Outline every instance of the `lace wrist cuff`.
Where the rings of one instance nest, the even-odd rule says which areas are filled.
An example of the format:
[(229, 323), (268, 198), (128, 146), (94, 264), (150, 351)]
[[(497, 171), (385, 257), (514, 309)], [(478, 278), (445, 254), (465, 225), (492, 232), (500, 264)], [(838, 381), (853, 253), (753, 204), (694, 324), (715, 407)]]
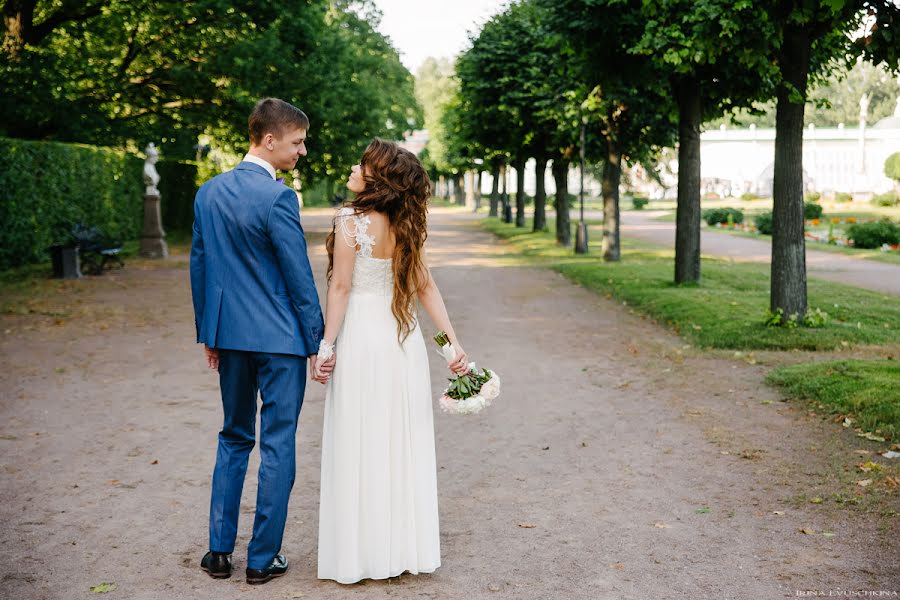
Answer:
[(320, 342), (318, 353), (318, 361), (321, 362), (325, 361), (329, 359), (333, 356), (335, 347), (333, 344), (329, 344), (324, 338)]

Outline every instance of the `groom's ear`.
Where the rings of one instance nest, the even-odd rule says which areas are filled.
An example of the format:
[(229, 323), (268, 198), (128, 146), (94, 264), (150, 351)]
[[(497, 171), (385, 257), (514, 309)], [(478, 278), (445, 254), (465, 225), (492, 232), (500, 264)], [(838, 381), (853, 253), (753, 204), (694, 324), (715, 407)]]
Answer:
[(274, 150), (275, 137), (273, 133), (266, 133), (263, 138), (262, 143), (263, 147), (270, 151)]

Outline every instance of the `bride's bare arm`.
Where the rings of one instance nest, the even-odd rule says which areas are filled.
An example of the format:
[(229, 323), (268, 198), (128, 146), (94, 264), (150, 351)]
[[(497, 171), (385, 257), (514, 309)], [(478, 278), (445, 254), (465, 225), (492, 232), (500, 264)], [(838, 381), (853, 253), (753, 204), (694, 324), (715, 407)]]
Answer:
[(342, 219), (350, 218), (338, 216), (336, 224), (336, 232), (333, 253), (333, 263), (332, 276), (328, 286), (326, 297), (325, 324), (323, 339), (329, 344), (335, 344), (336, 338), (340, 330), (346, 312), (352, 281), (352, 276), (356, 257), (355, 244), (355, 239), (351, 236), (354, 232), (351, 225), (345, 222), (342, 226)]
[(458, 374), (464, 374), (467, 370), (467, 356), (454, 331), (440, 291), (429, 269), (426, 265), (425, 269), (427, 276), (426, 285), (419, 289), (418, 298), (437, 329), (446, 333), (451, 343), (458, 352), (457, 360), (449, 365), (451, 370)]

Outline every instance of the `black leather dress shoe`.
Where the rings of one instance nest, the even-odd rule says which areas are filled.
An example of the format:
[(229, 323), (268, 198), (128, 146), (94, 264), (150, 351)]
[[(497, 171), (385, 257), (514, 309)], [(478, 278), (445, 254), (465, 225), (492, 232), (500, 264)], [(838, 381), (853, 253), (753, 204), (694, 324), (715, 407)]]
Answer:
[(204, 556), (201, 562), (201, 568), (214, 578), (227, 578), (231, 576), (232, 570), (231, 553), (223, 553), (207, 552)]
[(248, 567), (246, 570), (246, 580), (248, 584), (262, 584), (267, 582), (273, 578), (284, 575), (288, 569), (288, 562), (285, 556), (278, 554), (273, 560), (268, 567), (261, 569), (252, 569)]

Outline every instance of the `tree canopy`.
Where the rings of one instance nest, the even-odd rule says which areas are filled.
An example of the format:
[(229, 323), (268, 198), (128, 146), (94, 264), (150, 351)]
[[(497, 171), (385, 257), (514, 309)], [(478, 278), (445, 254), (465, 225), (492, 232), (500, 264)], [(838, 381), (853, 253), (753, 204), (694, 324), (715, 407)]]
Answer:
[(421, 110), (415, 101), (412, 78), (388, 40), (374, 29), (379, 15), (369, 2), (310, 0), (288, 3), (265, 0), (200, 0), (194, 3), (169, 0), (101, 0), (83, 2), (28, 0), (6, 0), (0, 9), (4, 17), (3, 59), (0, 63), (0, 134), (13, 137), (81, 142), (140, 149), (147, 141), (158, 141), (168, 157), (194, 157), (198, 134), (208, 134), (221, 147), (238, 150), (246, 146), (246, 118), (256, 99), (275, 95), (301, 107), (311, 118), (310, 157), (298, 166), (314, 176), (331, 176), (351, 166), (371, 136), (398, 137), (421, 121)]

